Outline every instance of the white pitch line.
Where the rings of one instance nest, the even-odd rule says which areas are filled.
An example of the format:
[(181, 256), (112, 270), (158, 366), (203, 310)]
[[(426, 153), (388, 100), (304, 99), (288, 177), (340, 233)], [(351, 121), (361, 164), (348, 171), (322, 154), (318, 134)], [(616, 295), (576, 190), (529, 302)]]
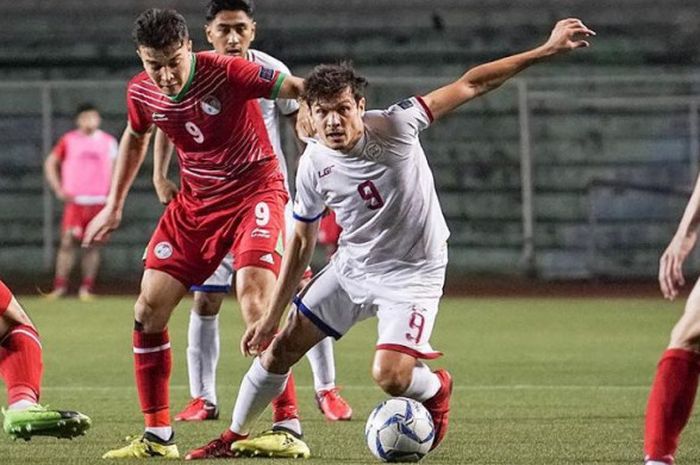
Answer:
[[(603, 385), (599, 386), (591, 385), (456, 385), (453, 389), (457, 391), (480, 391), (501, 390), (506, 391), (529, 390), (535, 391), (540, 390), (545, 391), (568, 390), (614, 391), (628, 391), (647, 390), (651, 387), (647, 385)], [(73, 392), (101, 392), (124, 391), (135, 391), (135, 386), (43, 386), (42, 391)], [(375, 386), (365, 385), (340, 385), (342, 390), (357, 391), (369, 391), (378, 390), (379, 388)], [(171, 385), (170, 389), (174, 391), (188, 390), (190, 386), (184, 385)], [(296, 389), (302, 391), (311, 391), (315, 388), (310, 385), (297, 385)]]

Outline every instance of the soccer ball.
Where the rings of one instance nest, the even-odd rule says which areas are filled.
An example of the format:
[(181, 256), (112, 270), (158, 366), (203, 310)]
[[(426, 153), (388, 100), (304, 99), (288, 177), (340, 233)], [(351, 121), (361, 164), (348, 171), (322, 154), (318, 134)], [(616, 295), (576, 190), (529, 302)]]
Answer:
[(382, 402), (372, 411), (367, 421), (365, 429), (365, 435), (368, 447), (375, 457), (385, 462), (417, 462), (427, 454), (431, 447), (434, 437), (434, 427), (432, 417), (422, 404), (412, 399), (401, 397), (395, 397)]

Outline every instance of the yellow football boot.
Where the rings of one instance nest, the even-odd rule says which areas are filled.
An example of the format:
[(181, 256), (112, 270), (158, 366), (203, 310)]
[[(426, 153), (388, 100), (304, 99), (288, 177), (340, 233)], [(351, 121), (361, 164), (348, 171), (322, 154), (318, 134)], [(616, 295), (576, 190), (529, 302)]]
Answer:
[(240, 440), (233, 443), (231, 450), (236, 456), (255, 457), (284, 458), (310, 458), (310, 449), (303, 440), (287, 430), (279, 429), (262, 432), (258, 437), (250, 439)]
[(178, 449), (172, 438), (169, 442), (164, 442), (154, 435), (147, 432), (136, 438), (127, 438), (127, 440), (131, 440), (130, 444), (122, 448), (109, 451), (102, 456), (103, 459), (154, 458), (158, 457), (169, 459), (177, 459), (180, 457)]

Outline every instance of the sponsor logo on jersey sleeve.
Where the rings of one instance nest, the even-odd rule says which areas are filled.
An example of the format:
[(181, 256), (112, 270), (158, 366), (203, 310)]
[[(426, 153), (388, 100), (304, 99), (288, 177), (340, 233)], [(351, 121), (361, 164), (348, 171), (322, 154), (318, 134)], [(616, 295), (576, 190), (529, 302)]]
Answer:
[(261, 67), (259, 72), (259, 76), (262, 80), (267, 81), (272, 81), (272, 80), (274, 76), (274, 70), (269, 68), (263, 67)]
[(254, 228), (251, 233), (251, 237), (255, 238), (257, 237), (266, 238), (270, 238), (271, 234), (269, 230), (262, 228)]
[(154, 248), (154, 255), (159, 259), (164, 260), (172, 256), (173, 250), (172, 245), (168, 242), (159, 242)]
[(413, 101), (409, 99), (405, 99), (397, 103), (397, 105), (401, 108), (405, 110), (410, 108), (414, 106), (414, 105)]
[(168, 120), (168, 118), (165, 114), (156, 112), (153, 112), (152, 116), (152, 120), (155, 122)]
[(221, 102), (213, 95), (208, 95), (203, 97), (200, 103), (202, 110), (207, 114), (213, 116), (219, 114), (221, 110), (222, 106)]

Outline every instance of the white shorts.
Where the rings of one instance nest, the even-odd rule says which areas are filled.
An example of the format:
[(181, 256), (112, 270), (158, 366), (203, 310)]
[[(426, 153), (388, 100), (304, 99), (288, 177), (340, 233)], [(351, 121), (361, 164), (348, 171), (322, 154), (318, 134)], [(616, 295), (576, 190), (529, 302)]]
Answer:
[[(407, 297), (402, 300), (394, 300), (374, 298), (363, 303), (355, 303), (344, 288), (334, 267), (329, 265), (317, 274), (306, 288), (294, 300), (297, 310), (308, 318), (327, 335), (339, 340), (355, 323), (374, 316), (378, 317), (378, 335), (376, 350), (391, 350), (408, 354), (417, 358), (433, 359), (443, 354), (434, 350), (429, 341), (436, 319), (441, 291), (437, 293), (438, 297), (428, 298), (415, 298)], [(444, 267), (441, 272), (444, 278)]]
[(231, 289), (234, 272), (234, 259), (232, 254), (228, 253), (224, 258), (213, 274), (202, 284), (200, 285), (191, 286), (190, 291), (208, 292), (212, 293), (217, 292), (229, 293)]

